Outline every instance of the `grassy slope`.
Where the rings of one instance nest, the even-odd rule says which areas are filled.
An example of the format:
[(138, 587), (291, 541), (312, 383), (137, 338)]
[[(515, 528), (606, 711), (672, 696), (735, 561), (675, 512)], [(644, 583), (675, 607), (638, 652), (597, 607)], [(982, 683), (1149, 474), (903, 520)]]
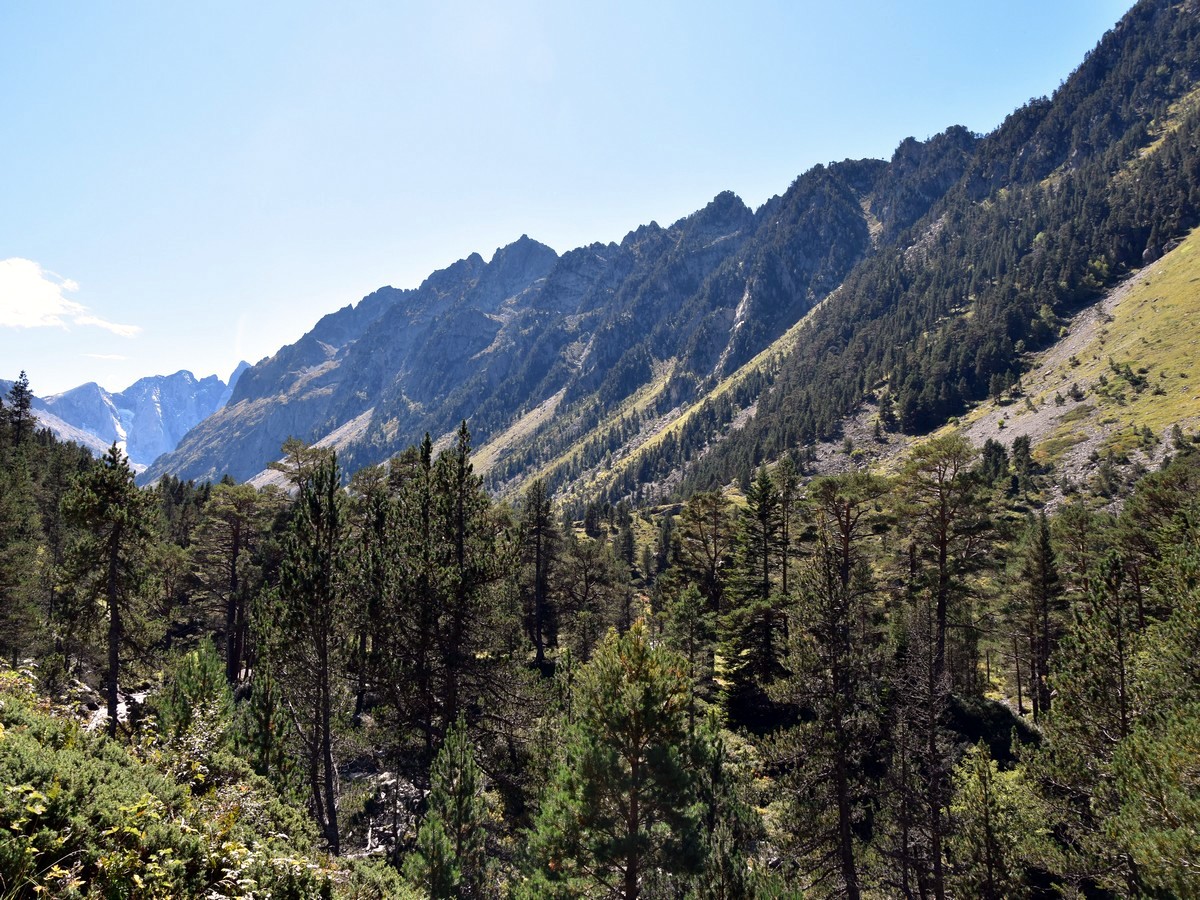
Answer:
[(1147, 426), (1159, 440), (1175, 425), (1190, 431), (1200, 424), (1200, 233), (1193, 232), (1179, 247), (1131, 277), (1094, 306), (1080, 312), (1061, 341), (1038, 357), (1022, 381), (1024, 396), (981, 404), (962, 420), (961, 427), (976, 445), (991, 437), (1008, 444), (1015, 436), (1030, 435), (1037, 456), (1072, 477), (1085, 473), (1092, 452), (1123, 454), (1143, 446), (1142, 431)]

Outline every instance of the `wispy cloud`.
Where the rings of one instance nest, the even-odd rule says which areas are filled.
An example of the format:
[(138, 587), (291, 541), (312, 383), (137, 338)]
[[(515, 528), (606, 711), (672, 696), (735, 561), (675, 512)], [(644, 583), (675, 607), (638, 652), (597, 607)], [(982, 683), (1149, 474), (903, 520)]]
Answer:
[(66, 297), (64, 293), (74, 293), (80, 286), (74, 281), (45, 270), (35, 261), (15, 257), (0, 261), (0, 327), (21, 328), (87, 326), (101, 328), (123, 337), (132, 337), (140, 333), (141, 327), (110, 322), (96, 315), (85, 306)]
[(105, 354), (87, 353), (89, 354), (83, 354), (89, 358), (106, 361), (127, 361), (130, 357), (119, 354)]

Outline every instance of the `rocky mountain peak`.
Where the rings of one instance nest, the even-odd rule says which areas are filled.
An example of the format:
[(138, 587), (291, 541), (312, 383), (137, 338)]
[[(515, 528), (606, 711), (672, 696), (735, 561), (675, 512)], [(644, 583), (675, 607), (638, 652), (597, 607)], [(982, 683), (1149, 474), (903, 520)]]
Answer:
[(730, 191), (724, 191), (719, 194), (703, 208), (672, 225), (672, 230), (681, 230), (697, 237), (715, 238), (732, 234), (752, 226), (755, 214), (737, 195)]
[(501, 294), (507, 291), (515, 292), (546, 276), (558, 261), (558, 253), (548, 246), (522, 235), (517, 241), (496, 250), (487, 268), (487, 279), (495, 283)]
[(620, 243), (621, 249), (632, 249), (647, 241), (661, 236), (665, 230), (653, 219), (650, 223), (640, 226), (627, 234)]
[(422, 293), (430, 292), (439, 296), (459, 292), (466, 286), (476, 281), (487, 265), (480, 253), (474, 252), (467, 257), (429, 275), (422, 283), (419, 289)]

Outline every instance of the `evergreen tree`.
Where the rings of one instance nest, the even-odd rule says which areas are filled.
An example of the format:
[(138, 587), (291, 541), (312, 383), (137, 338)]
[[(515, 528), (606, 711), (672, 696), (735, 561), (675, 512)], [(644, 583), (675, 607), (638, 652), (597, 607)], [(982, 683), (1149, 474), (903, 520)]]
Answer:
[(994, 439), (989, 438), (985, 442), (981, 452), (980, 473), (982, 480), (988, 485), (993, 485), (998, 481), (1007, 477), (1009, 466), (1008, 454), (1003, 445)]
[(335, 855), (341, 852), (338, 813), (338, 776), (335, 758), (335, 725), (344, 703), (347, 648), (346, 607), (344, 595), (344, 503), (336, 457), (331, 454), (321, 459), (303, 482), (287, 536), (269, 642), (268, 654), (302, 748), (310, 805), (324, 838)]
[(122, 650), (130, 638), (130, 626), (137, 623), (139, 594), (146, 577), (145, 555), (152, 536), (149, 500), (137, 487), (127, 458), (114, 443), (106, 454), (82, 476), (64, 499), (64, 510), (67, 520), (80, 531), (68, 563), (79, 603), (76, 612), (87, 618), (89, 609), (103, 608), (106, 621), (107, 668), (106, 685), (109, 736), (115, 736), (118, 719), (119, 687)]
[(252, 486), (221, 483), (215, 486), (204, 509), (191, 550), (200, 597), (212, 604), (220, 622), (219, 631), (223, 637), (226, 675), (229, 684), (235, 685), (240, 678), (249, 636), (249, 602), (255, 585), (247, 579), (248, 561), (267, 527), (268, 519), (277, 507), (277, 501), (257, 491)]
[(1030, 691), (1036, 721), (1050, 709), (1051, 701), (1050, 674), (1050, 661), (1060, 627), (1060, 581), (1047, 518), (1043, 512), (1029, 523), (1026, 531), (1020, 573), (1023, 598), (1023, 616), (1022, 629), (1028, 641), (1032, 680)]
[(792, 546), (795, 539), (795, 508), (799, 495), (799, 476), (794, 460), (790, 454), (786, 454), (778, 463), (772, 477), (779, 499), (780, 520), (779, 536), (780, 574), (781, 582), (780, 593), (786, 603), (790, 598), (789, 578), (792, 559)]
[(1077, 609), (1056, 654), (1057, 671), (1051, 679), (1056, 701), (1042, 723), (1047, 742), (1032, 758), (1031, 769), (1055, 802), (1057, 825), (1064, 833), (1069, 851), (1068, 871), (1074, 879), (1096, 879), (1115, 889), (1137, 894), (1143, 888), (1140, 877), (1120, 843), (1103, 837), (1115, 802), (1110, 788), (1115, 752), (1132, 734), (1139, 712), (1135, 691), (1135, 663), (1144, 645), (1144, 636), (1137, 627), (1136, 607), (1125, 579), (1120, 555), (1111, 550), (1098, 565), (1087, 601)]
[(685, 576), (697, 586), (706, 600), (710, 611), (719, 615), (725, 611), (725, 595), (732, 571), (736, 536), (730, 503), (721, 493), (705, 492), (694, 496), (684, 505), (676, 533), (678, 565)]
[(715, 691), (714, 648), (716, 630), (714, 617), (695, 585), (689, 585), (667, 595), (663, 615), (665, 636), (670, 647), (686, 661), (689, 693), (688, 704), (688, 726), (690, 731), (695, 728), (702, 703), (711, 702)]
[(564, 640), (578, 661), (585, 662), (589, 660), (595, 647), (610, 627), (615, 626), (623, 630), (629, 626), (629, 593), (627, 572), (614, 556), (611, 547), (596, 540), (585, 539), (565, 545), (559, 560), (555, 587), (556, 605), (563, 621)]
[[(976, 452), (961, 434), (931, 439), (915, 449), (900, 478), (900, 508), (911, 524), (910, 571), (915, 588), (928, 592), (933, 601), (935, 618), (934, 676), (939, 679), (947, 670), (947, 646), (951, 608), (963, 595), (963, 577), (981, 554), (986, 522), (971, 467)], [(963, 666), (955, 674), (961, 682), (969, 683), (975, 678), (973, 653), (964, 653)], [(968, 642), (974, 637), (973, 633), (961, 637)]]
[(351, 614), (355, 645), (352, 663), (355, 684), (354, 721), (359, 724), (365, 708), (368, 688), (385, 676), (381, 655), (383, 642), (381, 632), (388, 627), (384, 619), (384, 598), (394, 582), (393, 559), (388, 547), (395, 521), (393, 506), (385, 470), (379, 467), (367, 467), (356, 472), (350, 481), (348, 507), (352, 548), (349, 575), (350, 592), (359, 600)]
[(726, 706), (731, 716), (745, 720), (763, 706), (762, 690), (779, 674), (784, 623), (779, 611), (775, 572), (779, 556), (782, 519), (779, 494), (765, 470), (760, 470), (747, 495), (747, 503), (740, 516), (735, 599), (721, 620), (722, 636), (720, 650), (726, 687)]
[(438, 547), (437, 556), (445, 598), (438, 622), (438, 641), (443, 679), (439, 692), (444, 701), (441, 719), (445, 730), (458, 719), (465, 702), (478, 702), (481, 695), (491, 687), (490, 668), (482, 662), (491, 643), (485, 632), (490, 610), (489, 591), (502, 575), (503, 566), (490, 499), (471, 464), (471, 437), (465, 421), (461, 422), (454, 447), (440, 454), (433, 469), (435, 532)]
[(575, 694), (575, 721), (567, 741), (566, 757), (545, 794), (529, 843), (532, 868), (521, 892), (525, 897), (561, 897), (598, 892), (631, 900), (642, 896), (643, 882), (651, 872), (681, 874), (695, 871), (701, 863), (700, 820), (697, 786), (688, 758), (689, 737), (686, 730), (687, 687), (682, 676), (684, 661), (653, 644), (641, 620), (622, 636), (612, 632), (580, 675)]
[(950, 870), (949, 882), (956, 896), (995, 900), (1018, 900), (1030, 894), (1022, 852), (1024, 845), (1034, 843), (1045, 831), (1035, 819), (1037, 804), (1024, 785), (1019, 771), (1001, 772), (982, 741), (969, 749), (953, 774), (954, 793), (950, 809), (950, 833), (946, 844)]
[(944, 841), (946, 830), (946, 810), (951, 794), (949, 779), (951, 738), (947, 728), (950, 693), (949, 676), (937, 666), (937, 622), (935, 605), (924, 596), (905, 611), (903, 642), (891, 676), (890, 754), (880, 844), (892, 865), (883, 880), (906, 897), (945, 897)]
[(529, 571), (528, 580), (528, 630), (535, 649), (535, 664), (540, 667), (544, 666), (546, 645), (556, 639), (556, 623), (550, 595), (550, 569), (555, 556), (556, 544), (551, 502), (545, 483), (539, 479), (534, 481), (526, 492), (522, 520), (522, 547)]
[(20, 655), (34, 649), (47, 624), (39, 603), (41, 568), (48, 568), (50, 562), (41, 551), (42, 531), (34, 484), (29, 462), (22, 454), (0, 449), (0, 655), (17, 668)]
[(431, 774), (428, 810), (418, 832), (417, 847), (407, 867), (410, 879), (427, 892), (431, 900), (445, 900), (491, 896), (491, 890), (485, 828), (489, 817), (483, 794), (482, 774), (477, 766), (464, 722), (460, 719), (448, 732), (444, 743), (435, 760)]
[(223, 743), (233, 716), (233, 697), (225, 678), (224, 665), (211, 641), (204, 641), (195, 649), (187, 652), (175, 660), (163, 689), (154, 697), (153, 704), (161, 733), (171, 739), (178, 740), (188, 733), (199, 720), (214, 730), (206, 738), (210, 750)]
[(37, 421), (32, 409), (33, 396), (26, 373), (22, 370), (8, 392), (7, 404), (2, 407), (10, 432), (12, 446), (20, 447), (33, 436)]
[(770, 746), (787, 788), (787, 844), (800, 869), (817, 881), (837, 878), (846, 897), (857, 898), (862, 893), (855, 831), (863, 817), (862, 803), (868, 789), (864, 755), (876, 731), (879, 702), (872, 676), (878, 665), (878, 634), (868, 607), (873, 591), (864, 545), (875, 517), (875, 504), (888, 490), (887, 482), (863, 472), (815, 480), (810, 487), (806, 507), (815, 527), (816, 552), (801, 567), (797, 602), (793, 614), (786, 676), (775, 692), (795, 708), (805, 723), (780, 735)]

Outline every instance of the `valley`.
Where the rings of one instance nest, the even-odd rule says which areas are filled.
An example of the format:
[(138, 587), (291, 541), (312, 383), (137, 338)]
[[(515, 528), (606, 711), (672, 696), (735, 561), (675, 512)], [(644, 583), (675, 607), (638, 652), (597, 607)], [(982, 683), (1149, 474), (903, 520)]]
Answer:
[[(147, 376), (117, 395), (92, 384), (40, 399), (26, 377), (0, 385), (0, 898), (280, 898), (284, 900), (779, 900), (1084, 900), (1200, 896), (1200, 15), (1198, 0), (1138, 0), (1049, 96), (1031, 98), (986, 134), (958, 126), (899, 142), (889, 157), (815, 164), (754, 209), (729, 190), (674, 222), (633, 225), (622, 238), (559, 251), (527, 235), (430, 272), (415, 288), (382, 287), (319, 318), (304, 335), (230, 377)], [(42, 328), (107, 327), (116, 338), (136, 334), (63, 297), (78, 286), (32, 264), (54, 304)]]

